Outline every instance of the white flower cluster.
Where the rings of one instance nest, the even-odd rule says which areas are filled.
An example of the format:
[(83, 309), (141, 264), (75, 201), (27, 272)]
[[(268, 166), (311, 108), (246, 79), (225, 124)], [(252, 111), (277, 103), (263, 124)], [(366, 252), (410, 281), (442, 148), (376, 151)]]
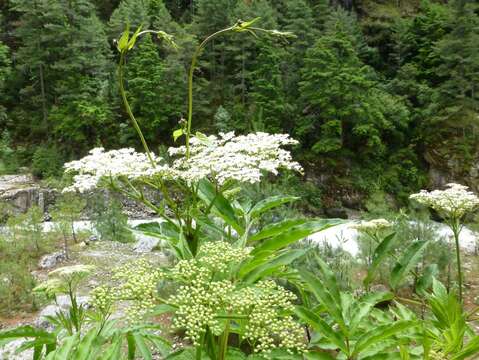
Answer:
[(392, 227), (393, 223), (389, 222), (388, 220), (384, 219), (380, 218), (382, 219), (375, 219), (368, 221), (362, 221), (358, 223), (351, 226), (351, 228), (355, 229), (359, 231), (368, 232), (373, 232), (381, 230)]
[[(241, 261), (248, 256), (249, 250), (237, 249), (227, 243), (215, 242), (203, 247), (196, 259), (182, 261), (175, 266), (172, 273), (182, 284), (174, 296), (170, 297), (169, 301), (179, 307), (173, 320), (173, 326), (185, 329), (187, 336), (196, 346), (207, 327), (216, 335), (221, 335), (224, 325), (220, 315), (229, 314), (244, 316), (241, 321), (245, 329), (245, 337), (254, 344), (256, 352), (268, 352), (277, 347), (285, 348), (291, 351), (301, 351), (305, 350), (303, 329), (288, 313), (292, 313), (295, 295), (279, 286), (274, 281), (263, 281), (253, 285), (236, 284), (227, 279), (218, 280), (215, 276), (222, 272), (233, 264)], [(218, 262), (225, 266), (218, 266)]]
[(289, 151), (282, 149), (282, 146), (297, 144), (298, 142), (285, 134), (269, 134), (261, 132), (245, 135), (235, 136), (233, 132), (219, 133), (219, 137), (213, 136), (202, 136), (192, 137), (190, 141), (190, 159), (185, 159), (186, 147), (170, 148), (169, 153), (173, 156), (181, 156), (173, 162), (173, 167), (181, 173), (184, 180), (190, 183), (205, 178), (213, 179), (221, 185), (229, 181), (256, 183), (260, 181), (264, 172), (277, 175), (279, 169), (288, 169), (301, 172), (303, 168), (296, 162), (292, 161), (292, 157)]
[(233, 181), (255, 183), (260, 181), (264, 172), (277, 174), (279, 169), (288, 169), (301, 172), (302, 168), (298, 163), (293, 161), (290, 152), (281, 147), (298, 143), (285, 134), (276, 134), (258, 133), (236, 136), (232, 133), (220, 133), (219, 137), (200, 135), (190, 138), (190, 158), (186, 160), (186, 147), (169, 148), (169, 153), (175, 159), (171, 165), (166, 164), (163, 159), (152, 154), (153, 164), (148, 158), (146, 154), (136, 152), (131, 148), (109, 151), (105, 152), (104, 148), (96, 148), (90, 151), (89, 155), (77, 161), (73, 161), (65, 164), (65, 172), (74, 173), (74, 184), (63, 191), (73, 191), (85, 192), (97, 187), (103, 178), (118, 178), (122, 177), (132, 180), (141, 178), (157, 176), (167, 180), (180, 180), (191, 184), (204, 178), (208, 178), (222, 184), (228, 181)]
[(49, 297), (54, 297), (58, 294), (68, 293), (71, 289), (74, 293), (77, 287), (82, 280), (92, 273), (96, 266), (79, 264), (77, 265), (67, 266), (58, 268), (52, 271), (48, 275), (48, 279), (33, 289), (36, 292), (43, 292)]
[(85, 192), (96, 188), (102, 179), (111, 177), (113, 178), (124, 177), (133, 180), (146, 176), (150, 176), (154, 174), (167, 173), (169, 169), (167, 165), (162, 165), (162, 158), (158, 158), (152, 153), (152, 159), (155, 165), (154, 167), (146, 154), (138, 153), (132, 148), (127, 148), (105, 152), (104, 148), (93, 148), (87, 156), (79, 160), (70, 162), (65, 164), (65, 172), (70, 173), (75, 173), (73, 180), (75, 184), (63, 190), (66, 192), (73, 191)]
[(445, 190), (435, 190), (430, 192), (422, 189), (419, 193), (410, 195), (410, 198), (430, 207), (448, 217), (458, 219), (479, 207), (479, 197), (471, 191), (467, 191), (469, 187), (454, 183), (448, 183)]
[(68, 280), (72, 278), (83, 278), (91, 274), (94, 269), (95, 271), (95, 265), (89, 265), (77, 264), (79, 265), (74, 265), (57, 268), (49, 273), (49, 276), (57, 277)]

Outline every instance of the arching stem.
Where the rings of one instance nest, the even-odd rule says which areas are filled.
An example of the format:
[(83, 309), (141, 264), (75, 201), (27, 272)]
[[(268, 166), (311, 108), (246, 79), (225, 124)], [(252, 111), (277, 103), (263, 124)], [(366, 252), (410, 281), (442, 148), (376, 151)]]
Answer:
[(218, 31), (210, 35), (204, 39), (196, 49), (193, 55), (189, 71), (188, 78), (188, 111), (187, 115), (186, 140), (186, 159), (188, 159), (190, 155), (190, 140), (192, 119), (193, 103), (193, 79), (194, 71), (196, 66), (197, 60), (202, 50), (206, 45), (210, 41), (214, 38), (222, 34), (232, 30), (236, 28), (237, 24), (232, 26)]

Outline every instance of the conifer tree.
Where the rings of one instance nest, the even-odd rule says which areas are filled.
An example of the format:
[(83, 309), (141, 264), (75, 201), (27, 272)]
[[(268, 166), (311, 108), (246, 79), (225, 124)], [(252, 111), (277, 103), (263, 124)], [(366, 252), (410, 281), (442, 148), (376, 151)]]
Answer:
[(162, 58), (158, 47), (154, 44), (151, 37), (148, 35), (140, 40), (130, 57), (127, 69), (128, 96), (131, 100), (131, 106), (148, 140), (158, 143), (161, 139), (165, 140), (169, 139), (170, 133), (169, 129), (174, 128), (178, 120), (184, 115), (186, 94), (184, 90), (186, 86), (186, 72), (174, 55), (170, 54)]
[[(102, 25), (95, 13), (95, 9), (89, 0), (66, 1), (68, 0), (55, 1), (51, 0), (37, 1), (14, 0), (14, 9), (20, 13), (20, 21), (15, 33), (21, 44), (18, 54), (18, 65), (25, 70), (24, 92), (32, 98), (31, 107), (41, 103), (42, 122), (41, 133), (54, 138), (57, 142), (66, 143), (72, 149), (86, 150), (104, 134), (106, 122), (111, 120), (108, 100), (104, 95), (108, 86), (107, 81), (112, 68), (109, 62), (109, 49)], [(116, 132), (110, 126), (109, 131)]]
[(7, 79), (10, 74), (11, 70), (11, 63), (9, 51), (8, 47), (1, 42), (0, 43), (0, 94), (2, 94), (0, 101), (0, 124), (2, 128), (6, 129), (6, 109), (3, 103), (5, 96), (3, 95), (6, 87), (6, 83)]

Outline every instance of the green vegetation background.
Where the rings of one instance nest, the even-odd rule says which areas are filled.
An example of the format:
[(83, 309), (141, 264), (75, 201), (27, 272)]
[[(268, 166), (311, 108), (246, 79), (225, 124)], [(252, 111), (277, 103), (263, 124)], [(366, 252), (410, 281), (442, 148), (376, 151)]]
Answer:
[(137, 146), (138, 142), (121, 104), (117, 86), (115, 40), (129, 22), (131, 30), (143, 23), (143, 28), (159, 29), (172, 33), (180, 47), (178, 51), (171, 50), (155, 38), (144, 37), (129, 56), (127, 66), (127, 88), (133, 109), (150, 143), (158, 147), (172, 144), (171, 133), (186, 112), (186, 72), (193, 49), (205, 36), (240, 19), (248, 20), (260, 15), (262, 27), (294, 32), (299, 37), (288, 45), (266, 38), (258, 41), (243, 34), (213, 41), (201, 59), (195, 77), (195, 130), (210, 132), (234, 130), (238, 133), (249, 131), (288, 132), (302, 143), (294, 150), (314, 187), (320, 182), (324, 203), (337, 198), (338, 191), (365, 194), (378, 190), (394, 194), (399, 199), (427, 184), (429, 167), (446, 169), (465, 183), (478, 161), (479, 93), (479, 8), (473, 0), (444, 1), (388, 0), (379, 1), (273, 0), (8, 0), (0, 3), (0, 131), (0, 172), (10, 172), (23, 165), (31, 166), (37, 175), (47, 177), (59, 175), (62, 162), (83, 156), (93, 146), (116, 147)]

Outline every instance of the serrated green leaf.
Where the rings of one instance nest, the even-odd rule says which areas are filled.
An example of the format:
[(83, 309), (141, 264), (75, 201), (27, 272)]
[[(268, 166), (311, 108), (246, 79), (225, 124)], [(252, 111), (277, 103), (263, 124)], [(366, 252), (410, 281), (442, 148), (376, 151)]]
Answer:
[(253, 206), (249, 212), (251, 218), (256, 218), (260, 216), (269, 210), (284, 204), (295, 201), (301, 198), (292, 196), (285, 196), (279, 195), (277, 196), (273, 196), (262, 200)]
[(373, 280), (377, 270), (381, 264), (387, 257), (394, 246), (395, 241), (396, 237), (394, 232), (385, 237), (376, 248), (373, 255), (373, 260), (370, 267), (368, 268), (368, 272), (366, 278), (364, 279), (364, 283), (366, 287), (370, 284), (372, 280)]
[(280, 222), (267, 225), (259, 231), (248, 238), (248, 244), (257, 241), (262, 240), (269, 237), (275, 236), (290, 229), (295, 226), (303, 224), (309, 220), (306, 219), (287, 219)]
[(252, 253), (255, 254), (264, 251), (271, 251), (283, 248), (295, 242), (315, 233), (319, 232), (336, 225), (337, 225), (343, 222), (337, 219), (321, 219), (319, 220), (310, 220), (306, 222), (288, 229), (288, 230), (282, 232), (277, 235), (266, 240), (255, 248)]
[(264, 259), (263, 263), (260, 264), (253, 268), (243, 276), (243, 281), (248, 284), (251, 284), (271, 274), (280, 267), (288, 265), (305, 254), (308, 250), (291, 250), (277, 256), (272, 259)]
[(135, 341), (137, 349), (139, 350), (144, 360), (152, 360), (152, 356), (150, 351), (144, 340), (144, 339), (141, 334), (137, 333), (133, 333), (133, 337)]
[(404, 278), (409, 272), (419, 261), (422, 253), (428, 244), (428, 241), (415, 241), (408, 247), (403, 255), (396, 264), (393, 269), (391, 273), (390, 282), (392, 288), (395, 289), (400, 285)]
[(311, 326), (317, 331), (319, 332), (340, 349), (348, 355), (348, 350), (342, 334), (334, 329), (325, 321), (319, 316), (308, 309), (301, 306), (296, 306), (295, 311), (296, 315)]
[(392, 324), (382, 325), (378, 326), (362, 335), (357, 341), (354, 347), (353, 356), (354, 357), (358, 356), (362, 352), (379, 342), (383, 341), (399, 333), (417, 325), (417, 322), (413, 321), (409, 321), (398, 321)]

